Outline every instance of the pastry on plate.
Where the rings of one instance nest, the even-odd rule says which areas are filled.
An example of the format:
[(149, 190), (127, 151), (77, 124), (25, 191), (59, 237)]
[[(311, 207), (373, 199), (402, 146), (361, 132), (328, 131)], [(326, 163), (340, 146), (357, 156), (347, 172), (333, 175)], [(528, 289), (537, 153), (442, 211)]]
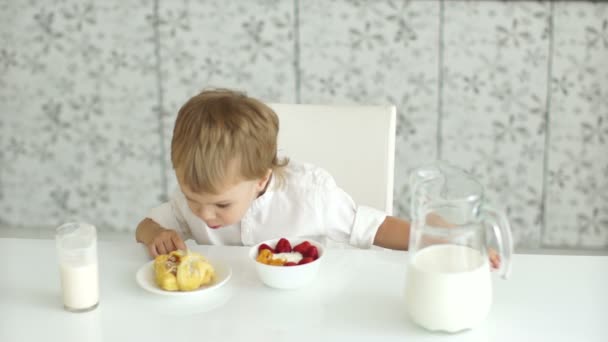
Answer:
[(170, 253), (157, 256), (154, 261), (155, 280), (158, 286), (163, 289), (169, 291), (192, 291), (209, 284), (215, 279), (215, 271), (213, 267), (201, 254), (194, 252), (177, 250)]

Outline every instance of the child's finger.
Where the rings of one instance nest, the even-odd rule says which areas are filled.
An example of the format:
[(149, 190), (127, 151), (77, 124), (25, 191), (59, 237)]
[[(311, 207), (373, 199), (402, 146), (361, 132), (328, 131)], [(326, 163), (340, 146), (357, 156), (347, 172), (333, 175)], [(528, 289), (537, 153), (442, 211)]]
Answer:
[(148, 246), (147, 244), (148, 251), (149, 253), (152, 258), (156, 258), (157, 255), (158, 257), (158, 254), (156, 250), (156, 248), (154, 244), (149, 244)]
[(160, 255), (161, 254), (167, 254), (168, 252), (165, 247), (163, 242), (162, 240), (155, 243), (157, 253)]
[(171, 237), (171, 239), (176, 248), (181, 250), (186, 251), (187, 249), (186, 245), (180, 237), (179, 235), (175, 234)]
[(175, 250), (176, 249), (171, 239), (165, 239), (167, 240), (163, 240), (163, 244), (166, 251), (164, 254), (169, 253)]
[(500, 257), (497, 252), (493, 249), (489, 249), (489, 251), (488, 252), (491, 265), (494, 269), (498, 269), (500, 265)]

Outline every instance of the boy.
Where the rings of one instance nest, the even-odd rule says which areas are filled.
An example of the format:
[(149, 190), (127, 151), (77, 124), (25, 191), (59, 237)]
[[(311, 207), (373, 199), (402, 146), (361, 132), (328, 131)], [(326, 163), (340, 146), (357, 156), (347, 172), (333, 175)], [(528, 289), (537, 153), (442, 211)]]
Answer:
[(136, 239), (147, 246), (152, 257), (178, 249), (187, 249), (183, 241), (190, 237), (203, 244), (252, 245), (264, 240), (279, 237), (309, 237), (315, 239), (328, 238), (362, 248), (368, 248), (372, 245), (395, 249), (407, 249), (409, 238), (409, 223), (375, 209), (356, 205), (350, 196), (337, 186), (332, 177), (323, 169), (307, 164), (279, 158), (277, 154), (278, 117), (268, 106), (241, 93), (225, 90), (201, 91), (180, 108), (175, 124), (171, 146), (171, 158), (179, 186), (169, 202), (151, 210), (146, 218), (137, 226)]

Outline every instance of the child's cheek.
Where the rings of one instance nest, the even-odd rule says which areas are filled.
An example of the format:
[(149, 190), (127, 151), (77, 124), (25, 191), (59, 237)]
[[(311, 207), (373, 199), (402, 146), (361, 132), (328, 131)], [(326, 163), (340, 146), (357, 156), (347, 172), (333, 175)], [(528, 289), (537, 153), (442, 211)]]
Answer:
[(239, 209), (235, 208), (231, 210), (227, 210), (221, 213), (222, 217), (222, 220), (228, 224), (234, 224), (240, 221), (244, 215), (244, 212)]
[(198, 215), (200, 211), (200, 206), (188, 203), (189, 207), (194, 214)]

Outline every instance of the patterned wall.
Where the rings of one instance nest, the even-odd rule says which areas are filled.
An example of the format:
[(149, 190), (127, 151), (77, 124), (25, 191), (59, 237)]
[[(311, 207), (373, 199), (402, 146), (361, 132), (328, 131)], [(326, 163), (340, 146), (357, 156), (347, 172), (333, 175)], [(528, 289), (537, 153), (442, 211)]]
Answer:
[(508, 210), (519, 248), (608, 248), (608, 2), (339, 0), (178, 1), (112, 0), (101, 2), (74, 0), (34, 1), (0, 0), (0, 226), (14, 230), (49, 229), (70, 218), (86, 219), (106, 231), (132, 231), (146, 210), (162, 200), (175, 185), (169, 162), (168, 149), (175, 112), (188, 97), (204, 87), (220, 86), (240, 89), (265, 101), (290, 103), (395, 104), (398, 110), (395, 192), (396, 214), (407, 217), (408, 197), (407, 172), (417, 164), (437, 158), (446, 159), (477, 174), (486, 187), (490, 200)]

